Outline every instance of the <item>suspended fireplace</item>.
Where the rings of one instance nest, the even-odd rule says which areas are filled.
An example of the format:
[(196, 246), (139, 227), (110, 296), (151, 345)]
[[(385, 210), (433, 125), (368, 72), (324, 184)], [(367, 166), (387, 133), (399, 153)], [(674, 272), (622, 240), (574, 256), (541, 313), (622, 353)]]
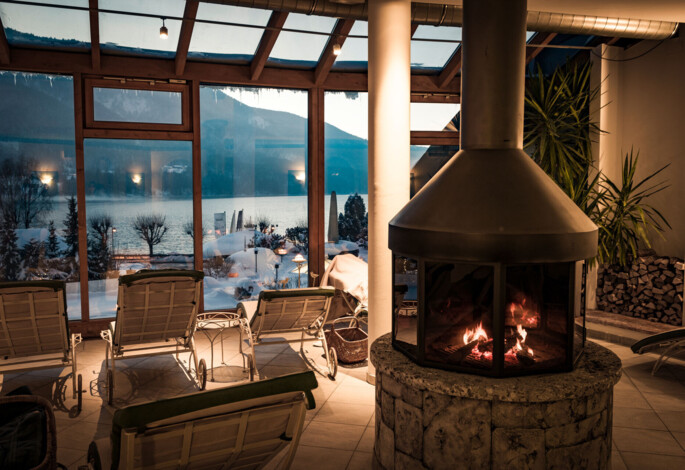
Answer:
[(393, 253), (393, 346), (421, 365), (497, 377), (572, 370), (585, 344), (584, 318), (576, 288), (579, 262), (594, 256), (597, 250), (597, 228), (522, 149), (526, 16), (526, 0), (511, 0), (504, 12), (490, 11), (489, 2), (465, 1), (462, 37), (462, 66), (461, 149), (389, 223), (389, 246)]

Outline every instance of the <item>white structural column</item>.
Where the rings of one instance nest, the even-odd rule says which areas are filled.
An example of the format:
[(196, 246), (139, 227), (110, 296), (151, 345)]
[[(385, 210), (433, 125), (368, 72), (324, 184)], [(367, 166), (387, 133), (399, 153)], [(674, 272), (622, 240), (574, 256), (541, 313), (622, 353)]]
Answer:
[[(368, 222), (369, 238), (368, 272), (369, 278), (369, 346), (378, 337), (391, 331), (392, 299), (392, 259), (388, 244), (388, 222), (409, 201), (410, 187), (410, 82), (411, 0), (368, 0), (368, 34), (369, 146), (368, 165), (369, 218)], [(375, 371), (369, 362), (368, 382), (375, 383)]]

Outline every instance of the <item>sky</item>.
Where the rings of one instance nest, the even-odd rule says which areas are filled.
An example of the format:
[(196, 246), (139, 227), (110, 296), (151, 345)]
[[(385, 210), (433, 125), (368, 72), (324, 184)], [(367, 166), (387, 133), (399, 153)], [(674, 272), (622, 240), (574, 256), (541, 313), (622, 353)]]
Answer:
[[(14, 4), (0, 3), (0, 13), (4, 26), (16, 30), (59, 39), (74, 39), (87, 43), (91, 42), (88, 12)], [(170, 34), (167, 40), (159, 39), (160, 18), (148, 18), (104, 13), (100, 13), (100, 44), (111, 43), (127, 47), (140, 47), (174, 53), (177, 45), (181, 22), (174, 20), (164, 20)], [(189, 50), (216, 53), (238, 53), (253, 54), (261, 36), (260, 30), (197, 23)], [(326, 93), (326, 122), (360, 138), (368, 139), (368, 94)], [(307, 94), (303, 91), (260, 89), (259, 93), (244, 90), (226, 88), (223, 92), (250, 106), (289, 112), (305, 118), (307, 113)], [(316, 60), (326, 41), (326, 37), (293, 33), (282, 33), (274, 48), (272, 57), (284, 59)], [(99, 8), (165, 15), (178, 18), (183, 15), (185, 0), (99, 0)], [(411, 130), (441, 130), (459, 110), (459, 104), (419, 104), (411, 104)], [(262, 10), (201, 3), (198, 12), (198, 18), (258, 25), (266, 25), (270, 12)], [(290, 15), (284, 27), (329, 32), (334, 27), (335, 19), (302, 15)], [(423, 26), (416, 36), (461, 39), (460, 28), (438, 28)], [(35, 0), (36, 2), (88, 7), (88, 0)], [(444, 51), (446, 44), (417, 43), (412, 42), (412, 51), (430, 49)], [(359, 47), (351, 47), (349, 59), (365, 59), (365, 55), (352, 50)], [(366, 34), (365, 23), (361, 22), (352, 34)], [(362, 46), (351, 41), (350, 46)]]

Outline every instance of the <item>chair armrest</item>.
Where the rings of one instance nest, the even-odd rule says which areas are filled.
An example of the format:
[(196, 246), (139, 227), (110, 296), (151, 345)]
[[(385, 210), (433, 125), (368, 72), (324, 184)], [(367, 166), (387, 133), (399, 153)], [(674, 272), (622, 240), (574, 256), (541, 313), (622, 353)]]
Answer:
[(111, 448), (110, 437), (105, 437), (91, 442), (88, 449), (87, 456), (87, 460), (88, 468), (94, 470), (109, 470), (111, 466)]
[(252, 324), (252, 320), (257, 310), (258, 305), (259, 301), (246, 301), (238, 303), (237, 308), (237, 312), (242, 318), (246, 318), (249, 324)]

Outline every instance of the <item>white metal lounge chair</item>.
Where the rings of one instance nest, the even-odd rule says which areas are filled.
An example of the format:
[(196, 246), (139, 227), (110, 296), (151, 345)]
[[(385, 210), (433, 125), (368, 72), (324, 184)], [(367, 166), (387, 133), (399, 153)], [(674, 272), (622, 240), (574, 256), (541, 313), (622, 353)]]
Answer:
[(15, 373), (30, 370), (64, 367), (72, 367), (73, 398), (77, 398), (77, 409), (81, 411), (82, 399), (82, 376), (77, 374), (76, 346), (81, 342), (81, 334), (69, 334), (66, 306), (65, 281), (43, 281), (39, 280), (22, 282), (0, 282), (0, 373)]
[(116, 321), (110, 323), (109, 328), (101, 332), (101, 337), (107, 342), (105, 359), (107, 374), (108, 404), (113, 403), (115, 361), (129, 356), (138, 357), (175, 353), (176, 359), (179, 360), (179, 353), (187, 352), (191, 353), (187, 372), (192, 377), (194, 372), (194, 378), (201, 390), (206, 386), (206, 365), (204, 360), (198, 361), (193, 335), (194, 335), (204, 274), (200, 271), (186, 270), (143, 270), (136, 273), (120, 277)]
[[(249, 321), (248, 334), (249, 355), (251, 356), (251, 377), (256, 376), (256, 361), (254, 351), (254, 346), (300, 342), (300, 352), (303, 358), (307, 361), (304, 350), (304, 341), (321, 341), (323, 345), (327, 364), (327, 373), (312, 364), (321, 374), (326, 374), (333, 381), (337, 372), (337, 358), (334, 351), (328, 349), (323, 329), (335, 290), (329, 287), (280, 290), (262, 290), (257, 301), (243, 302), (239, 303), (237, 307), (238, 313)], [(293, 333), (302, 333), (299, 339), (289, 339), (282, 336)], [(278, 336), (280, 338), (263, 341), (264, 337)]]
[(118, 410), (113, 416), (111, 437), (92, 442), (88, 451), (88, 468), (93, 470), (110, 469), (114, 470), (153, 469), (261, 469), (286, 447), (290, 445), (277, 468), (289, 469), (294, 457), (302, 430), (306, 410), (315, 408), (315, 403), (311, 390), (317, 387), (316, 376), (310, 371), (282, 377), (133, 406)]
[(651, 375), (655, 375), (659, 368), (666, 363), (668, 359), (682, 352), (685, 352), (685, 328), (674, 330), (656, 334), (647, 337), (633, 344), (631, 348), (634, 353), (641, 354), (657, 349), (664, 348), (660, 356), (654, 365)]

